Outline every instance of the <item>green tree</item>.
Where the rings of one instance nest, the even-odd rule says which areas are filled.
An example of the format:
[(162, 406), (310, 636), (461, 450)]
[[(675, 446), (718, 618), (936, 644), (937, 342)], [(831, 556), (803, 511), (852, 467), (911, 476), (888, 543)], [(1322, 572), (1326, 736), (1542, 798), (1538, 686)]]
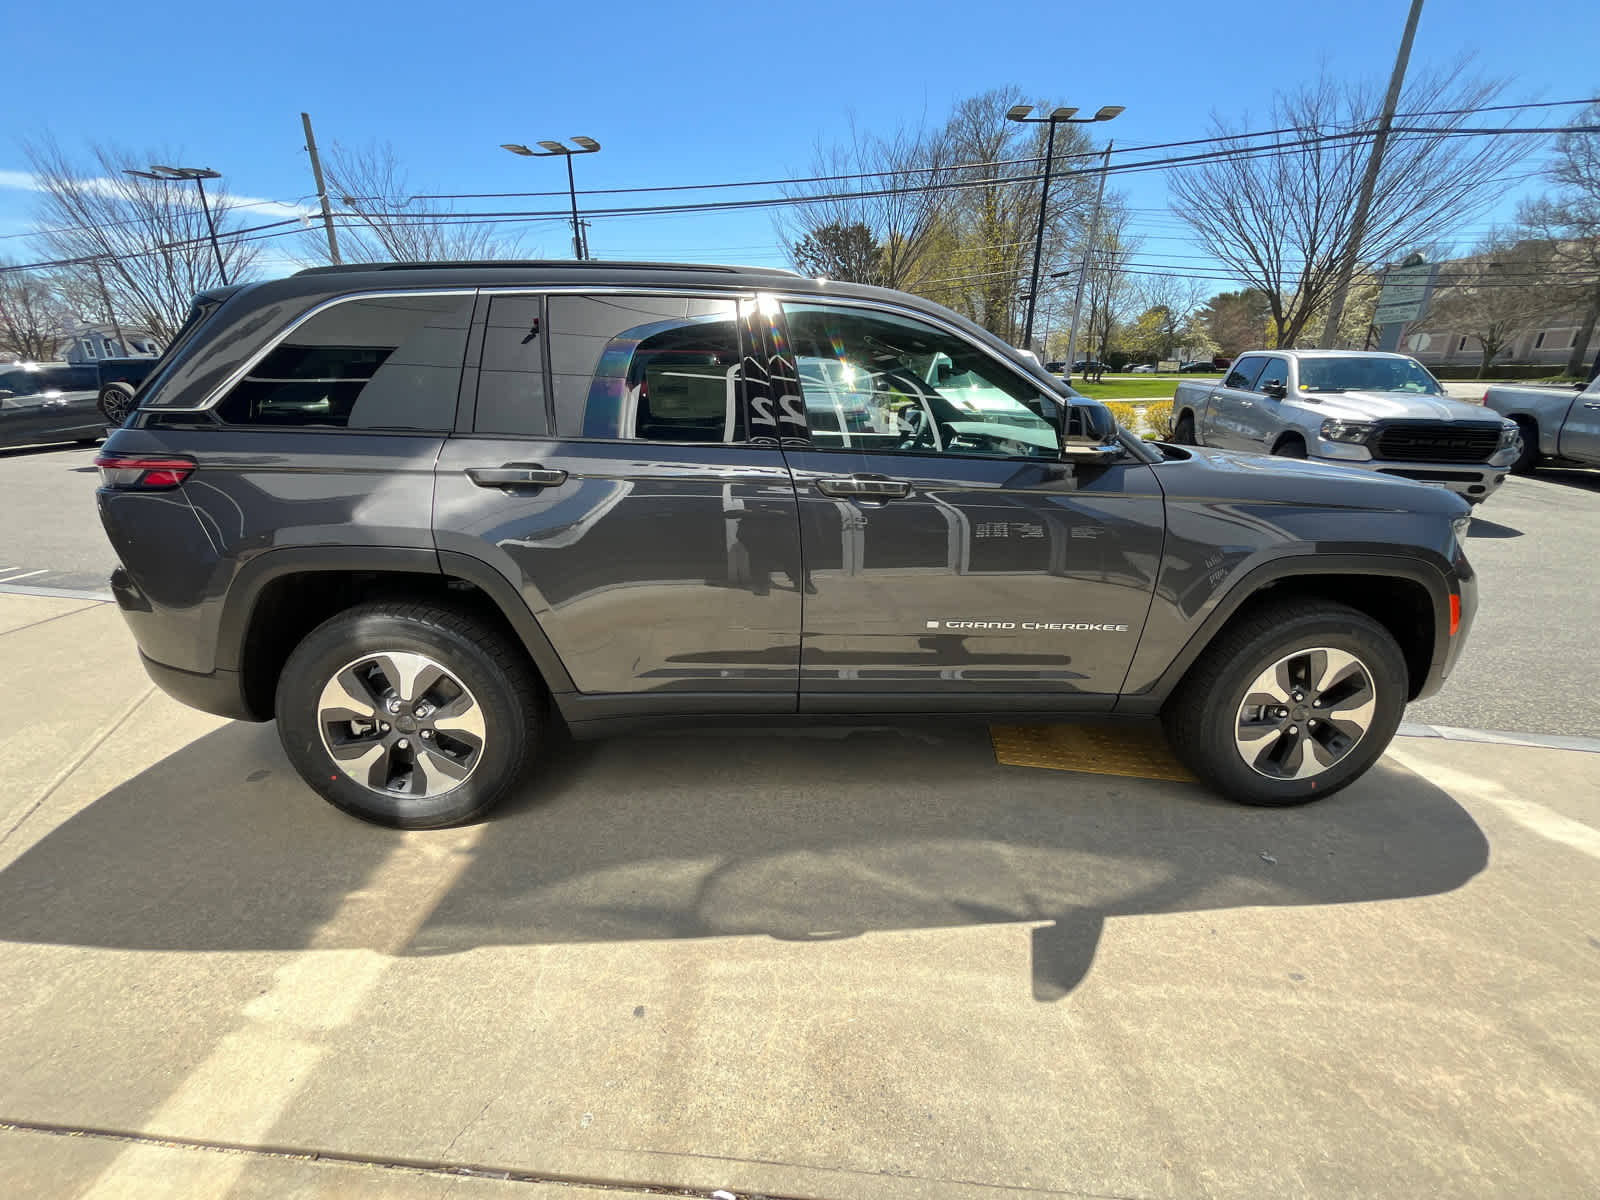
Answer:
[(791, 257), (797, 269), (807, 275), (860, 284), (881, 285), (885, 282), (883, 269), (884, 250), (865, 223), (844, 225), (836, 222), (817, 228), (793, 245)]
[(1265, 347), (1270, 306), (1267, 295), (1258, 289), (1248, 288), (1239, 291), (1219, 293), (1208, 301), (1195, 314), (1196, 324), (1209, 342), (1216, 346), (1218, 353), (1232, 358), (1247, 350)]

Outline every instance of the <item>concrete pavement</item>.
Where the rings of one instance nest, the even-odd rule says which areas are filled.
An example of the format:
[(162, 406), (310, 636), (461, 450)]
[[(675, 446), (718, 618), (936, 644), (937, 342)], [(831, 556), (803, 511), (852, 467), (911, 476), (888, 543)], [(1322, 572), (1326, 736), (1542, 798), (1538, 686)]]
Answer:
[[(149, 688), (112, 606), (0, 595), (0, 649), (14, 697), (0, 764), (0, 1170), (21, 1196), (485, 1195), (584, 1196), (594, 1183), (796, 1197), (1164, 1196), (1594, 1194), (1600, 1183), (1600, 754), (1403, 737), (1368, 779), (1321, 804), (1290, 811), (1239, 809), (1188, 785), (998, 767), (982, 726), (637, 737), (559, 751), (544, 781), (473, 829), (405, 834), (365, 827), (330, 809), (293, 778), (272, 731), (187, 711)], [(444, 1174), (465, 1166), (548, 1182), (487, 1182)]]

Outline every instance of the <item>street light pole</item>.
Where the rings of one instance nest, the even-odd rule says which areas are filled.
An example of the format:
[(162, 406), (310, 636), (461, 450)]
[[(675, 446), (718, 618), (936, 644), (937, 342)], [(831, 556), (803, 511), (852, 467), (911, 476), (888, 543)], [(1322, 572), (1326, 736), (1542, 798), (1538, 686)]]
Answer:
[[(1126, 110), (1124, 106), (1107, 105), (1098, 110), (1093, 117), (1076, 118), (1077, 108), (1061, 106), (1042, 118), (1029, 116), (1033, 110), (1031, 105), (1016, 105), (1007, 111), (1006, 119), (1021, 123), (1044, 123), (1048, 125), (1047, 145), (1038, 220), (1036, 227), (1035, 252), (1025, 321), (1024, 348), (1033, 350), (1033, 330), (1042, 258), (1042, 247), (1053, 162), (1054, 131), (1058, 123), (1092, 123), (1111, 120)], [(1067, 370), (1070, 376), (1070, 361)]]
[(543, 147), (543, 151), (536, 151), (523, 144), (502, 144), (503, 149), (522, 156), (534, 157), (565, 156), (568, 171), (574, 258), (581, 262), (588, 258), (587, 242), (579, 216), (572, 159), (574, 155), (598, 152), (602, 147), (593, 137), (575, 136), (570, 139), (578, 148), (553, 140), (540, 140), (536, 144)]
[(197, 185), (200, 203), (205, 217), (213, 250), (221, 281), (225, 287), (229, 283), (214, 222), (204, 189), (204, 180), (222, 178), (221, 173), (210, 168), (178, 167), (152, 164), (148, 170), (124, 169), (124, 173), (136, 177), (165, 182), (177, 180), (193, 180)]

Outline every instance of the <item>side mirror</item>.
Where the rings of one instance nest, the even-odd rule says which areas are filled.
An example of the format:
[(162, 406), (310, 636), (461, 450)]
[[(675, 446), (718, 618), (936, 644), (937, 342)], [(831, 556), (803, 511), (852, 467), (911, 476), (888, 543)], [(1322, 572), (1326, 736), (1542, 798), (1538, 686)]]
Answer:
[(1262, 393), (1272, 399), (1283, 400), (1287, 394), (1287, 388), (1284, 382), (1273, 381), (1261, 385)]
[(0, 389), (0, 400), (12, 398), (15, 394), (11, 389)]
[[(1580, 392), (1585, 392), (1590, 385), (1589, 383), (1580, 382), (1572, 385), (1574, 390)], [(0, 393), (1, 397), (7, 393)]]
[(1098, 404), (1072, 404), (1061, 409), (1061, 454), (1064, 459), (1079, 461), (1108, 462), (1122, 454), (1122, 448), (1117, 439), (1117, 424), (1109, 410)]

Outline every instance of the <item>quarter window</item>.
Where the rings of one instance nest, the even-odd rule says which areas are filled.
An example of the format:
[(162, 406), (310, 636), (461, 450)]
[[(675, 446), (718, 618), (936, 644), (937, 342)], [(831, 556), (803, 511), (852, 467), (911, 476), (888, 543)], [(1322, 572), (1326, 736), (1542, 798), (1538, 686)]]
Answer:
[(559, 435), (686, 442), (736, 442), (746, 440), (745, 424), (738, 401), (740, 356), (737, 304), (725, 299), (641, 295), (551, 296), (548, 301), (552, 382), (557, 431)]
[(798, 369), (810, 438), (816, 447), (874, 452), (938, 453), (1010, 457), (1059, 457), (1059, 440), (1055, 427), (1041, 415), (1045, 403), (1041, 391), (959, 336), (897, 314), (850, 307), (785, 303), (789, 339)]
[(217, 406), (217, 414), (228, 424), (347, 427), (352, 429), (445, 431), (453, 427), (463, 357), (474, 298), (473, 293), (440, 296), (383, 296), (340, 303), (311, 317), (258, 362)]

